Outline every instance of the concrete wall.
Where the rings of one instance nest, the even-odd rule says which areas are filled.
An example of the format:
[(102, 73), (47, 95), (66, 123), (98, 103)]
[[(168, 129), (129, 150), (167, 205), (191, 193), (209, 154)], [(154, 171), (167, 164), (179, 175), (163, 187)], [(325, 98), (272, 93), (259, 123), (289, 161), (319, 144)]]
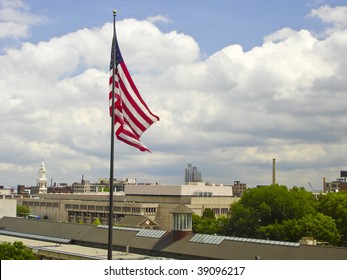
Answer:
[(17, 203), (16, 199), (6, 199), (5, 196), (0, 199), (0, 218), (5, 217), (3, 216), (16, 217), (16, 213)]
[(124, 191), (126, 195), (156, 195), (177, 196), (198, 196), (199, 193), (212, 193), (212, 196), (233, 196), (232, 186), (213, 186), (201, 184), (195, 185), (180, 185), (182, 186), (176, 185), (126, 185)]

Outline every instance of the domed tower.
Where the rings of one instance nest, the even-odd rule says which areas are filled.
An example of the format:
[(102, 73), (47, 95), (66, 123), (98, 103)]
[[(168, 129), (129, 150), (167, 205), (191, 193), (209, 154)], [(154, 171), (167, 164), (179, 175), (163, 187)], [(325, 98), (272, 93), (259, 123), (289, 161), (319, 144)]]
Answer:
[(47, 184), (46, 171), (43, 159), (42, 161), (39, 170), (39, 177), (37, 181), (37, 186), (40, 194), (47, 193)]

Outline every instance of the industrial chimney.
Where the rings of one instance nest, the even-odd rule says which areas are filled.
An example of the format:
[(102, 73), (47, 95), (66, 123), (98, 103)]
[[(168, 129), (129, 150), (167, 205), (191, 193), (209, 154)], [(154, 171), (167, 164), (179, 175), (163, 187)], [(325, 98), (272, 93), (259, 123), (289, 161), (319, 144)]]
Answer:
[(276, 159), (273, 159), (273, 163), (272, 178), (272, 185), (275, 185), (276, 183)]

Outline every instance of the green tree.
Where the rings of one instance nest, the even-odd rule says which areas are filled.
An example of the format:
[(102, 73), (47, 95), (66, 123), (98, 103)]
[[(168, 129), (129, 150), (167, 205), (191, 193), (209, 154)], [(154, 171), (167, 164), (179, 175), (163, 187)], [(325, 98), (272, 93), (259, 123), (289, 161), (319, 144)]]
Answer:
[(259, 237), (274, 240), (297, 242), (303, 237), (307, 236), (312, 237), (318, 241), (327, 243), (333, 245), (338, 245), (340, 241), (340, 236), (336, 227), (335, 221), (330, 217), (321, 213), (317, 213), (315, 214), (309, 214), (297, 220), (295, 219), (285, 220), (280, 224), (276, 223), (265, 226), (260, 227), (258, 231), (259, 233)]
[(338, 230), (340, 235), (346, 240), (347, 235), (347, 192), (340, 192), (338, 193), (329, 193), (325, 195), (320, 196), (319, 201), (318, 211), (333, 218), (335, 220), (336, 224)]
[(229, 218), (226, 216), (225, 216), (221, 215), (223, 216), (218, 216), (216, 219), (216, 223), (217, 229), (216, 234), (221, 235), (226, 235), (227, 231), (226, 230), (228, 224)]
[(95, 225), (101, 225), (101, 222), (99, 218), (96, 218), (93, 222), (92, 224)]
[(240, 202), (232, 204), (230, 209), (231, 215), (228, 223), (225, 227), (225, 231), (226, 235), (239, 236), (247, 237), (251, 238), (252, 237), (256, 237), (256, 230), (259, 225), (260, 221), (260, 216), (256, 209), (252, 207), (248, 207)]
[(203, 214), (203, 218), (210, 219), (215, 219), (215, 215), (213, 211), (211, 210), (213, 209), (208, 208), (204, 210)]
[(210, 234), (224, 234), (225, 230), (225, 227), (228, 221), (228, 218), (224, 216), (215, 217), (215, 216), (214, 212), (210, 209), (205, 209), (202, 216), (196, 215), (198, 214), (193, 214), (192, 219), (193, 232), (195, 233)]
[(4, 242), (0, 243), (0, 259), (3, 260), (33, 260), (37, 259), (35, 255), (32, 250), (23, 245), (23, 243), (18, 241), (14, 241), (12, 245), (10, 242)]
[(16, 215), (19, 217), (25, 216), (30, 213), (30, 211), (29, 207), (20, 205), (17, 205), (16, 210)]
[(312, 194), (301, 188), (294, 187), (293, 189), (289, 190), (286, 186), (274, 185), (270, 185), (270, 186), (248, 189), (237, 203), (232, 204), (230, 208), (230, 219), (226, 229), (227, 234), (231, 235), (256, 238), (259, 237), (259, 227), (273, 225), (273, 227), (277, 227), (284, 221), (294, 219), (300, 219), (306, 215), (316, 213), (317, 202)]

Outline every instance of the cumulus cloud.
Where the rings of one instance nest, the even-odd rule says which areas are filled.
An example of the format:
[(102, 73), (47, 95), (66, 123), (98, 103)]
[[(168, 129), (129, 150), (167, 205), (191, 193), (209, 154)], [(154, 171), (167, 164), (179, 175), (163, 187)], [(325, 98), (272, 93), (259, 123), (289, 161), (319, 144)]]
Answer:
[[(347, 119), (345, 112), (347, 87), (344, 81), (347, 74), (347, 30), (341, 22), (341, 8), (315, 9), (311, 14), (330, 21), (333, 27), (323, 38), (317, 38), (308, 30), (281, 29), (265, 36), (263, 44), (245, 52), (240, 45), (230, 45), (208, 57), (202, 57), (198, 44), (191, 36), (173, 31), (166, 33), (160, 31), (151, 20), (142, 21), (127, 19), (117, 22), (117, 36), (124, 59), (143, 97), (153, 112), (160, 116), (160, 121), (156, 123), (143, 135), (142, 140), (154, 153), (141, 153), (121, 142), (116, 142), (116, 177), (129, 177), (144, 181), (167, 183), (183, 183), (184, 166), (191, 161), (203, 172), (203, 179), (224, 183), (240, 180), (251, 186), (271, 183), (271, 164), (274, 157), (278, 161), (278, 182), (289, 186), (305, 184), (308, 180), (319, 186), (323, 176), (337, 177), (338, 171), (346, 167), (342, 153), (347, 147), (345, 134)], [(1, 111), (0, 164), (1, 184), (35, 184), (40, 160), (44, 157), (49, 175), (55, 181), (76, 182), (82, 173), (92, 181), (100, 177), (108, 177), (109, 153), (108, 78), (112, 25), (108, 23), (98, 28), (83, 29), (37, 44), (25, 43), (19, 48), (7, 50), (0, 58), (0, 92)]]
[(167, 17), (162, 15), (157, 15), (155, 16), (151, 16), (147, 17), (147, 19), (146, 20), (154, 24), (158, 22), (169, 23), (173, 22)]
[(323, 22), (327, 23), (332, 24), (334, 28), (339, 28), (337, 29), (345, 28), (347, 25), (347, 6), (329, 7), (331, 6), (325, 5), (324, 6), (311, 10), (310, 16), (320, 18)]
[(29, 10), (29, 6), (20, 0), (0, 0), (0, 38), (4, 38), (8, 37), (13, 38), (21, 38), (30, 37), (29, 28), (31, 25), (40, 23), (46, 20), (43, 16), (31, 14)]

